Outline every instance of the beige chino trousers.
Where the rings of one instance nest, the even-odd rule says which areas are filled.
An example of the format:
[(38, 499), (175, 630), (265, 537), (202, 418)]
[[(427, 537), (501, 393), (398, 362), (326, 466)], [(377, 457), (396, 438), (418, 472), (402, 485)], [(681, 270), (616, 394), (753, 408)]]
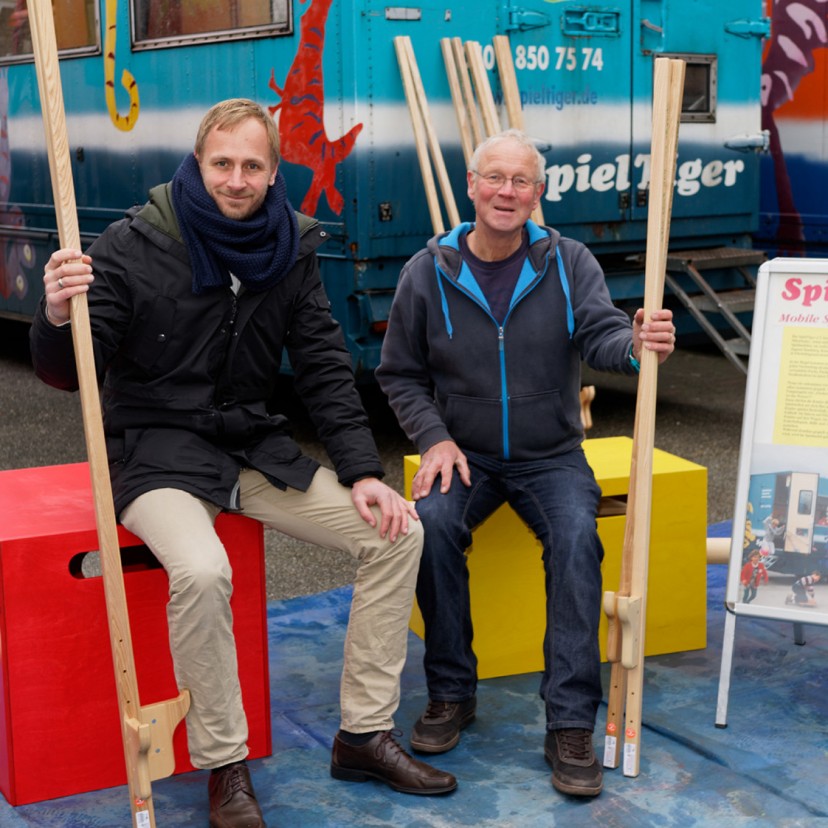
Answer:
[[(422, 546), (421, 524), (409, 519), (409, 531), (392, 544), (362, 519), (352, 503), (350, 489), (341, 485), (332, 470), (319, 468), (307, 492), (276, 489), (257, 471), (243, 470), (240, 476), (240, 503), (244, 514), (295, 538), (328, 548), (347, 551), (358, 561), (345, 644), (340, 690), (341, 728), (356, 733), (391, 729), (400, 694), (400, 676), (406, 657), (408, 627)], [(247, 756), (247, 723), (242, 705), (231, 611), (232, 573), (225, 550), (213, 528), (219, 508), (178, 489), (157, 489), (141, 495), (125, 508), (120, 518), (124, 526), (143, 540), (167, 571), (170, 599), (167, 608), (170, 642), (178, 685), (191, 691), (191, 707), (186, 719), (191, 761), (196, 767), (210, 769)], [(379, 509), (373, 509), (379, 526)]]

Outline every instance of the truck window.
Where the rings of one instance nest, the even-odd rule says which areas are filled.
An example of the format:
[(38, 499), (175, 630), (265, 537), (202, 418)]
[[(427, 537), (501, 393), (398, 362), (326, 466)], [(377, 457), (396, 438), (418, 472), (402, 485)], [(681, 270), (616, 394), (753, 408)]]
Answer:
[(132, 0), (132, 11), (134, 48), (141, 48), (171, 46), (186, 42), (221, 39), (232, 39), (291, 33), (290, 5), (288, 0)]
[(717, 56), (713, 54), (683, 53), (671, 53), (667, 56), (684, 60), (686, 64), (684, 90), (682, 102), (681, 122), (716, 123), (718, 75)]
[[(76, 50), (98, 50), (97, 0), (54, 0), (53, 7), (57, 43), (59, 51)], [(0, 0), (0, 63), (8, 63), (33, 60), (33, 51), (26, 0)]]
[(701, 59), (697, 56), (687, 60), (685, 79), (685, 86), (682, 104), (682, 121), (715, 121), (716, 87), (716, 65), (715, 58)]

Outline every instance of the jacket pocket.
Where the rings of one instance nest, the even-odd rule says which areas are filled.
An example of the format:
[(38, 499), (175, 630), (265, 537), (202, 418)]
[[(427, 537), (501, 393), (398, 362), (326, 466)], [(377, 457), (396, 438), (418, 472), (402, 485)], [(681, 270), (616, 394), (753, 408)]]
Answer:
[(483, 454), (499, 456), (503, 451), (502, 428), (502, 408), (500, 399), (472, 397), (460, 395), (449, 395), (446, 401), (445, 421), (452, 438), (464, 449), (468, 449)]
[(581, 431), (579, 412), (577, 421), (570, 418), (564, 406), (558, 390), (510, 397), (510, 425), (509, 429), (511, 445), (510, 455), (516, 460), (533, 458), (553, 454), (558, 446), (569, 438), (579, 435)]

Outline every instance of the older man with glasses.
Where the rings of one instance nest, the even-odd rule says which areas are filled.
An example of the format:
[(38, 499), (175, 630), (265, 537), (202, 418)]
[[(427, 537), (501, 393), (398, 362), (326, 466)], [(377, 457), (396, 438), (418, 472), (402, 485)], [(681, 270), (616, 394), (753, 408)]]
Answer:
[[(612, 304), (601, 267), (585, 246), (529, 219), (543, 194), (545, 160), (525, 133), (511, 129), (486, 140), (473, 154), (466, 178), (476, 218), (434, 238), (404, 266), (394, 301), (377, 377), (401, 424), (423, 457), (411, 489), (426, 536), (416, 593), (425, 623), (425, 669), (430, 701), (412, 731), (411, 746), (432, 755), (452, 749), (476, 715), (476, 659), (473, 648), (466, 552), (475, 527), (507, 501), (542, 542), (547, 594), (547, 626), (544, 647), (545, 665), (540, 690), (546, 711), (545, 755), (552, 767), (552, 785), (565, 794), (594, 797), (602, 790), (602, 771), (593, 751), (592, 734), (602, 693), (598, 639), (603, 551), (595, 524), (600, 491), (583, 452), (579, 394), (581, 360), (598, 370), (635, 375), (642, 348), (652, 349), (662, 361), (673, 351), (675, 339), (671, 310), (658, 310), (646, 322), (640, 309), (632, 320)], [(508, 566), (508, 548), (503, 550), (504, 566)]]

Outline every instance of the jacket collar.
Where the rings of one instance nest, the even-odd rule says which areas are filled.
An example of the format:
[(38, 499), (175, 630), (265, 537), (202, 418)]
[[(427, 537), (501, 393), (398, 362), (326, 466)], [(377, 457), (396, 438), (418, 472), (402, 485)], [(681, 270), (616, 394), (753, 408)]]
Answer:
[[(459, 250), (459, 238), (474, 228), (474, 222), (464, 222), (447, 232), (432, 238), (428, 244), (429, 251), (434, 255), (438, 265), (445, 274), (454, 280), (458, 279), (462, 266), (462, 260)], [(529, 259), (534, 270), (538, 271), (544, 266), (544, 262), (552, 247), (556, 247), (560, 237), (558, 231), (552, 228), (538, 225), (530, 219), (525, 224), (529, 237)]]
[[(529, 252), (519, 281), (517, 293), (521, 292), (520, 287), (521, 281), (526, 288), (535, 279), (546, 272), (551, 252), (554, 253), (560, 283), (566, 305), (567, 328), (570, 339), (574, 336), (575, 323), (569, 283), (559, 243), (560, 234), (552, 228), (539, 226), (529, 219), (525, 226), (529, 235)], [(457, 284), (470, 280), (475, 285), (464, 288), (473, 294), (478, 295), (479, 290), (460, 253), (458, 239), (474, 226), (470, 223), (462, 223), (449, 232), (432, 238), (427, 247), (434, 257), (437, 282), (443, 314), (449, 339), (453, 338), (453, 327), (441, 273)], [(485, 299), (478, 296), (478, 302), (486, 307)]]

